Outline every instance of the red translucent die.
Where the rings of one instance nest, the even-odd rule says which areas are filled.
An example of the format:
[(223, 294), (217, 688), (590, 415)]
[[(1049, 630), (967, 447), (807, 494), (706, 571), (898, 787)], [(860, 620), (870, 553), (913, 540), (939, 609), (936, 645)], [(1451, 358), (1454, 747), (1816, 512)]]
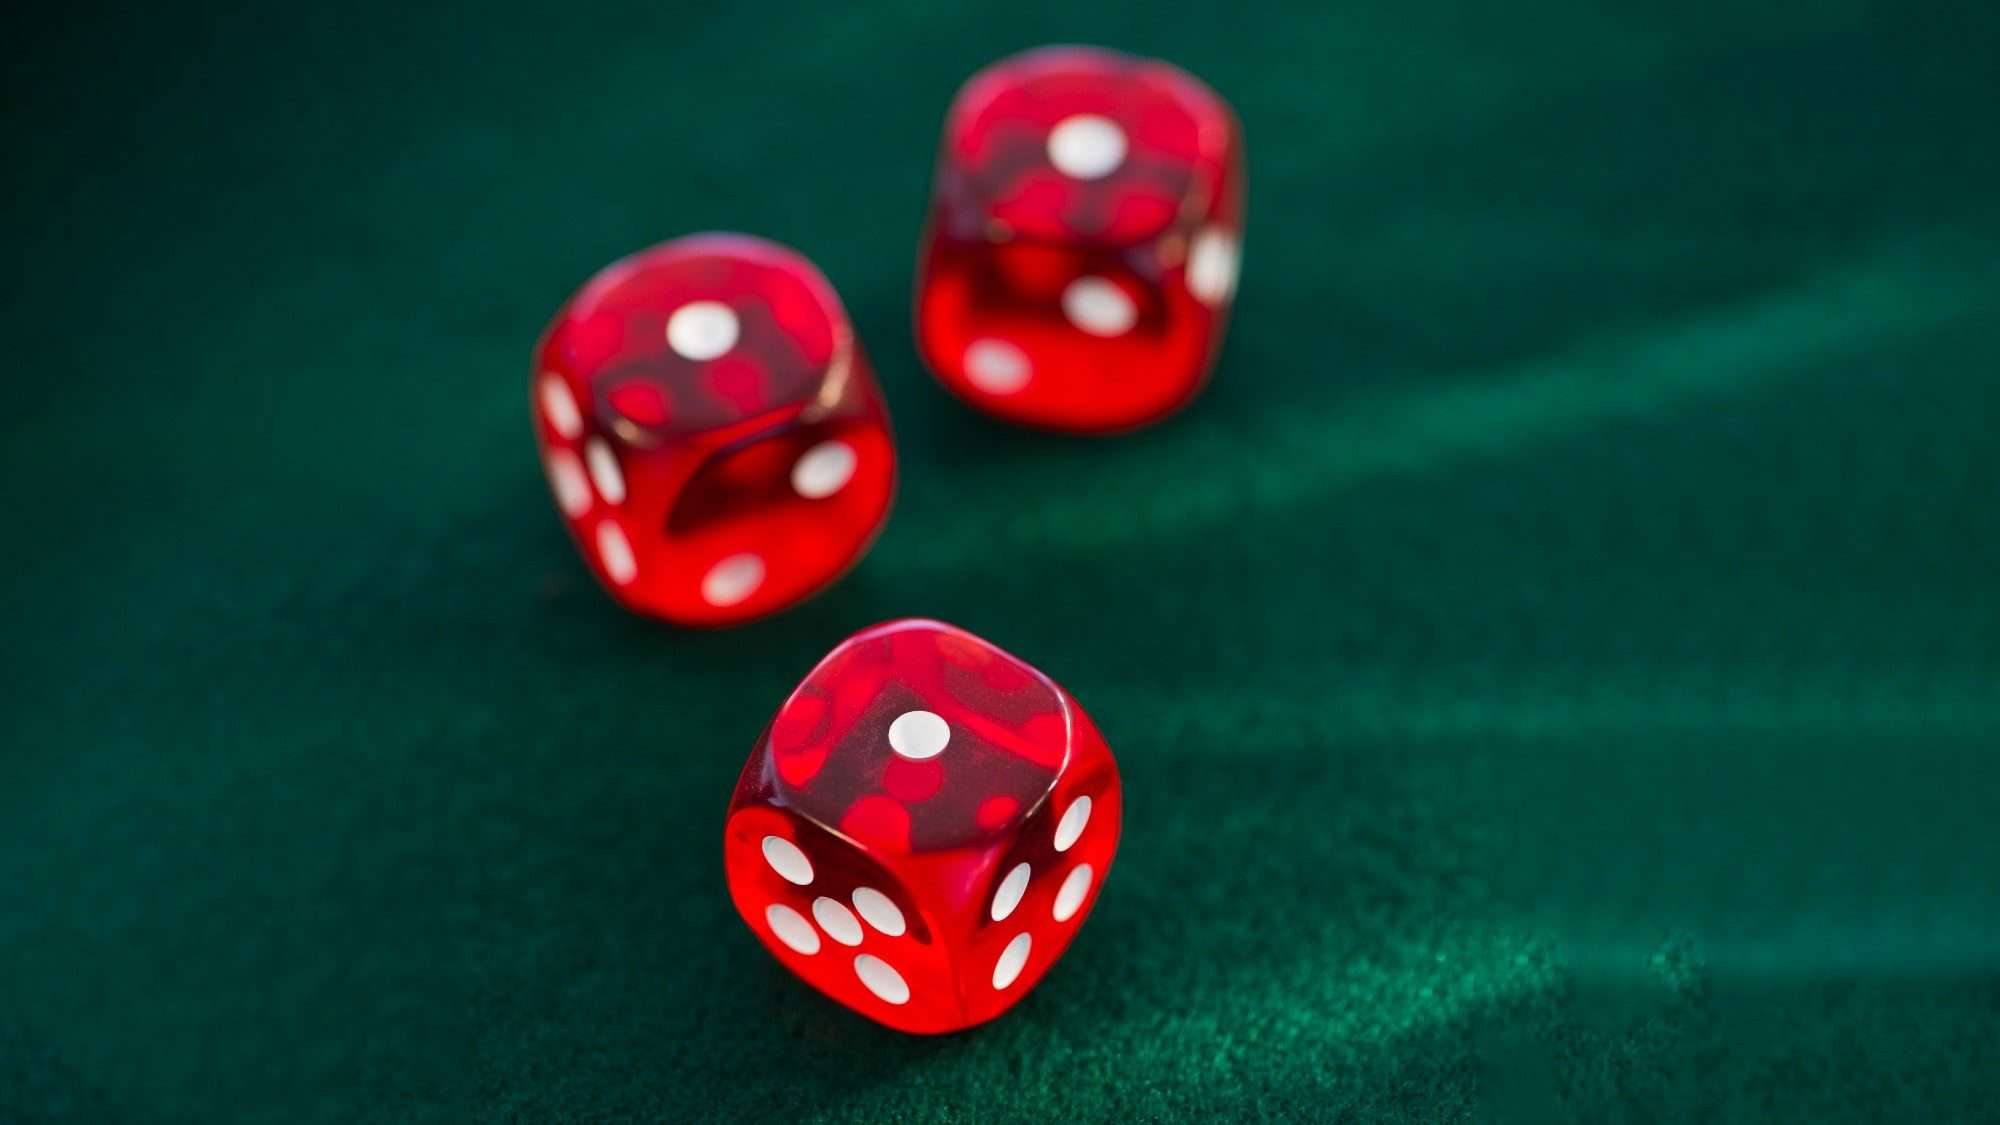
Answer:
[(1221, 342), (1237, 276), (1244, 199), (1240, 129), (1231, 108), (1199, 81), (1166, 63), (1094, 49), (1056, 46), (1011, 57), (982, 70), (962, 87), (948, 113), (920, 264), (915, 328), (923, 359), (947, 388), (983, 410), (1011, 420), (1058, 430), (1102, 433), (1156, 421), (1189, 401), (1203, 385)]
[(741, 235), (706, 233), (669, 242), (614, 263), (587, 282), (556, 315), (536, 349), (531, 397), (539, 446), (558, 508), (592, 571), (614, 598), (630, 609), (688, 625), (729, 625), (788, 607), (833, 581), (863, 554), (885, 519), (893, 489), (895, 458), (884, 400), (841, 305), (825, 278), (804, 257), (778, 245)]
[(1060, 956), (1089, 912), (1115, 851), (1121, 820), (1120, 782), (1109, 748), (1078, 704), (1040, 672), (977, 637), (938, 622), (912, 618), (856, 633), (820, 662), (785, 702), (750, 757), (731, 803), (725, 833), (725, 869), (732, 900), (745, 921), (781, 963), (832, 999), (893, 1028), (920, 1033), (949, 1032), (993, 1019), (1025, 995)]

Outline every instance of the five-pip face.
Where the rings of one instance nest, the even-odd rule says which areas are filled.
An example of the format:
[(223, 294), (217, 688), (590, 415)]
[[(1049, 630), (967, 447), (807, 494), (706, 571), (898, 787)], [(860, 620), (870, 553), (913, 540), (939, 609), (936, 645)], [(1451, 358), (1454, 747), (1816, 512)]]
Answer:
[(863, 554), (884, 521), (893, 489), (895, 462), (886, 405), (843, 310), (826, 279), (802, 256), (774, 244), (742, 235), (708, 234), (671, 241), (615, 263), (594, 277), (557, 313), (537, 349), (531, 392), (538, 438), (555, 501), (590, 568), (616, 600), (631, 609), (682, 624), (725, 626), (794, 605), (834, 580)]
[(1114, 857), (1122, 818), (1122, 788), (1110, 749), (1082, 707), (1042, 672), (976, 636), (935, 620), (905, 619), (863, 630), (833, 649), (784, 702), (745, 765), (725, 825), (724, 864), (731, 897), (746, 924), (780, 963), (835, 1001), (888, 1026), (925, 1034), (958, 1030), (995, 1018), (1020, 1000), (1056, 963), (1088, 915)]
[(949, 389), (985, 411), (1029, 425), (1081, 432), (1115, 431), (1148, 424), (1182, 406), (1200, 390), (1221, 340), (1237, 276), (1243, 189), (1240, 131), (1233, 112), (1207, 87), (1169, 64), (1095, 49), (1060, 47), (1035, 50), (995, 63), (962, 86), (947, 116), (917, 285), (916, 330), (922, 358)]

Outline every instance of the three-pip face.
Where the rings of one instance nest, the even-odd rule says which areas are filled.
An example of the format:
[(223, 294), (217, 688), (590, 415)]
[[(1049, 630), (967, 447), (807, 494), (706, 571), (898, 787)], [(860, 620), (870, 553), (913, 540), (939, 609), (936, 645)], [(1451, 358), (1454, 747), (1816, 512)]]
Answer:
[(607, 590), (626, 607), (685, 625), (722, 625), (748, 620), (795, 604), (837, 578), (864, 552), (883, 523), (893, 491), (895, 459), (884, 399), (832, 287), (807, 260), (782, 246), (741, 235), (708, 233), (668, 242), (615, 263), (587, 282), (556, 315), (537, 347), (532, 390), (537, 435), (555, 501), (585, 559)]
[(984, 411), (1021, 423), (1074, 432), (1116, 431), (1154, 422), (1190, 400), (1202, 387), (1221, 341), (1237, 275), (1244, 198), (1240, 129), (1229, 107), (1200, 81), (1163, 62), (1087, 48), (1052, 46), (1005, 59), (976, 74), (960, 90), (947, 116), (916, 288), (916, 334), (923, 359), (946, 387)]

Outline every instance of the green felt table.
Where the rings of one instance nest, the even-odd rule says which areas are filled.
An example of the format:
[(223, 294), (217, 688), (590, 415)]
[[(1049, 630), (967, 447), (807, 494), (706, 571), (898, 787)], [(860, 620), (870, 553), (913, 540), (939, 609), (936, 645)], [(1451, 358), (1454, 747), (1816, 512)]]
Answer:
[[(1989, 5), (1457, 2), (1175, 6), (1110, 0), (1084, 5), (416, 5), (68, 7), (14, 15), (5, 48), (4, 756), (0, 756), (0, 1120), (15, 1122), (1570, 1120), (1990, 1121), (2000, 1089), (2000, 209), (2000, 10)], [(785, 975), (730, 910), (719, 861), (723, 805), (763, 722), (816, 657), (855, 628), (904, 614), (949, 619), (1035, 661), (1090, 709), (1120, 756), (1128, 808), (1122, 847), (1098, 906), (1062, 963), (1005, 1019), (955, 1037), (906, 1038), (846, 1013)], [(842, 583), (796, 611), (737, 631), (682, 633), (626, 616), (593, 586), (552, 511), (528, 429), (527, 354), (546, 316), (592, 270), (646, 243), (710, 227), (763, 233), (814, 257), (844, 296), (891, 399), (903, 461), (899, 503), (874, 552)], [(1238, 317), (1209, 392), (1168, 424), (1117, 440), (1062, 439), (1001, 426), (952, 401), (918, 366), (908, 328), (911, 269), (943, 105), (984, 61), (1044, 41), (1095, 42), (1173, 58), (1230, 97), (1246, 124), (1251, 209)]]

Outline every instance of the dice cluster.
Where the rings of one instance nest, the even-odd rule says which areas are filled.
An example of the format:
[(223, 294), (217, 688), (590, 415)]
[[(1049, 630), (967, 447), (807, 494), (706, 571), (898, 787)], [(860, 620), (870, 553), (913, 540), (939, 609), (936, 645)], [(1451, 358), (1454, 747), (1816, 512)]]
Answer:
[[(865, 630), (839, 644), (802, 682), (773, 719), (740, 778), (725, 827), (725, 872), (736, 909), (776, 958), (830, 998), (896, 1029), (929, 1033), (963, 1029), (1003, 1013), (1049, 969), (1087, 915), (1115, 851), (1122, 816), (1118, 773), (1106, 743), (1076, 701), (1039, 671), (981, 639), (936, 621), (903, 620)], [(684, 626), (727, 626), (786, 609), (826, 587), (861, 558), (886, 520), (897, 459), (884, 395), (831, 284), (799, 253), (743, 234), (701, 234), (653, 247), (604, 268), (562, 306), (536, 347), (531, 396), (539, 446), (558, 510), (597, 580), (626, 608)], [(1168, 64), (1090, 48), (1036, 49), (995, 64), (967, 80), (948, 111), (919, 265), (914, 325), (921, 358), (948, 390), (980, 410), (1021, 424), (1082, 434), (1124, 431), (1163, 419), (1199, 393), (1219, 349), (1235, 287), (1244, 198), (1240, 129), (1229, 107), (1200, 82)]]

